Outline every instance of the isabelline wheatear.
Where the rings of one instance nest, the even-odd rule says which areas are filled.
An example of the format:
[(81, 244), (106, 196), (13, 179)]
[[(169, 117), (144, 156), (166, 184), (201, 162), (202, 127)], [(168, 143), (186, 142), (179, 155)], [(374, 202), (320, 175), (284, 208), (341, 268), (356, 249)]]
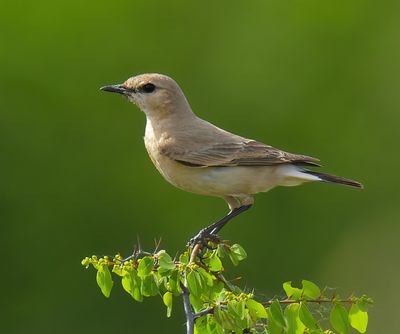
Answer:
[(147, 120), (144, 139), (146, 148), (153, 163), (165, 179), (178, 188), (194, 193), (223, 198), (230, 208), (230, 212), (220, 220), (201, 231), (194, 242), (207, 236), (217, 234), (229, 220), (251, 207), (254, 202), (253, 193), (266, 192), (277, 186), (294, 186), (311, 181), (318, 181), (342, 184), (362, 189), (361, 183), (349, 179), (310, 170), (306, 167), (319, 166), (319, 159), (303, 155), (288, 153), (257, 141), (236, 135), (222, 129), (196, 116), (193, 112), (184, 94), (176, 82), (168, 76), (157, 74), (142, 74), (128, 79), (122, 84), (104, 86), (100, 90), (122, 94), (135, 104), (145, 113)]

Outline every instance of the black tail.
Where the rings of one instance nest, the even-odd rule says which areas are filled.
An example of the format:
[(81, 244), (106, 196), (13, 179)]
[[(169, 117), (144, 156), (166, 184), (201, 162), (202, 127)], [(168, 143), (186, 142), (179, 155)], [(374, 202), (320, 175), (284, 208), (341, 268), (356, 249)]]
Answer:
[(363, 188), (362, 184), (356, 181), (337, 176), (308, 170), (305, 170), (304, 173), (310, 174), (315, 176), (321, 179), (321, 181), (332, 183), (336, 183), (345, 185), (358, 188)]

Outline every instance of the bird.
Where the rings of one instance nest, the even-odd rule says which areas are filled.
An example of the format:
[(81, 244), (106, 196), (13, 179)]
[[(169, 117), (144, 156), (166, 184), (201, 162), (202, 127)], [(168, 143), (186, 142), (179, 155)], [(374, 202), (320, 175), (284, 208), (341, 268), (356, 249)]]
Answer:
[(277, 186), (296, 186), (303, 183), (316, 181), (339, 184), (357, 188), (364, 188), (360, 182), (338, 176), (315, 171), (309, 168), (320, 167), (320, 160), (311, 156), (289, 153), (258, 141), (240, 136), (227, 131), (197, 116), (192, 110), (182, 90), (175, 80), (165, 74), (147, 73), (131, 77), (121, 84), (107, 85), (99, 88), (103, 91), (121, 94), (143, 111), (146, 116), (146, 123), (144, 141), (149, 157), (162, 176), (171, 184), (185, 191), (202, 195), (223, 198), (229, 207), (229, 212), (219, 220), (203, 229), (191, 239), (190, 244), (195, 245), (216, 236), (220, 230), (233, 218), (250, 208), (254, 203), (254, 194), (268, 191)]

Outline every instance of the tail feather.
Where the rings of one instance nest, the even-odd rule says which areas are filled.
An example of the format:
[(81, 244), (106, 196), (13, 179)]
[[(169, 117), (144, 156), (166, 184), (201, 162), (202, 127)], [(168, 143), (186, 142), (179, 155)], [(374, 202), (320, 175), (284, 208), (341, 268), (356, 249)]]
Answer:
[(305, 173), (318, 177), (321, 181), (325, 182), (342, 184), (345, 185), (353, 187), (362, 189), (363, 185), (360, 183), (356, 181), (338, 176), (307, 170), (303, 170), (303, 173)]

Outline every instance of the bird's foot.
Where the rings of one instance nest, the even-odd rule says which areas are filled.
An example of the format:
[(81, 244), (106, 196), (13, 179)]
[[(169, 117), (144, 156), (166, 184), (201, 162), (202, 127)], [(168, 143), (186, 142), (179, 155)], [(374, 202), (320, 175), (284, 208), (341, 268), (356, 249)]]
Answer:
[(190, 240), (187, 244), (188, 247), (193, 247), (199, 244), (204, 247), (208, 247), (209, 242), (216, 243), (217, 245), (220, 241), (220, 239), (216, 233), (212, 233), (214, 232), (208, 228), (205, 228), (201, 230), (200, 231), (197, 235), (190, 239)]

